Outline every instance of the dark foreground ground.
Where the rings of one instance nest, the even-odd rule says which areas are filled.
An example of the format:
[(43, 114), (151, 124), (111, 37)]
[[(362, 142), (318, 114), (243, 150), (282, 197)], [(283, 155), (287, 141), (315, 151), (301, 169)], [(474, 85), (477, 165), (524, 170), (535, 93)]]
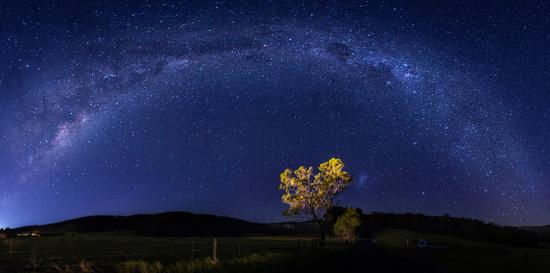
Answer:
[[(35, 272), (110, 272), (131, 273), (222, 272), (264, 272), (335, 272), (432, 272), (436, 273), (453, 272), (481, 272), (485, 273), (498, 272), (550, 272), (550, 249), (518, 248), (484, 244), (450, 236), (417, 233), (404, 230), (386, 230), (378, 234), (375, 241), (367, 240), (354, 243), (328, 242), (325, 248), (321, 248), (313, 241), (302, 238), (264, 237), (235, 237), (217, 238), (216, 252), (217, 262), (212, 261), (213, 245), (213, 238), (182, 238), (148, 237), (108, 234), (42, 237), (36, 238), (14, 238), (6, 240), (0, 244), (0, 273)], [(451, 247), (406, 248), (406, 238), (416, 238), (421, 236)]]
[(410, 273), (431, 272), (435, 273), (452, 272), (478, 272), (482, 273), (501, 272), (550, 272), (549, 257), (530, 261), (522, 257), (517, 257), (515, 253), (460, 252), (448, 250), (390, 250), (368, 243), (362, 242), (347, 249), (331, 250), (323, 250), (319, 249), (294, 253), (278, 254), (252, 255), (220, 262), (214, 265), (207, 262), (198, 263), (188, 267), (181, 265), (159, 265), (149, 264), (149, 268), (143, 265), (129, 264), (123, 269), (118, 272), (256, 272), (273, 273), (286, 272), (324, 272), (328, 273), (351, 272), (405, 272)]

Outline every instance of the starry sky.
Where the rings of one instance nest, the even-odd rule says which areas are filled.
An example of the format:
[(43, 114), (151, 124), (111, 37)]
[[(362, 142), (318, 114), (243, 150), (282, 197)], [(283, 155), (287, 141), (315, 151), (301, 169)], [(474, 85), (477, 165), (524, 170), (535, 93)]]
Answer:
[(240, 1), (0, 1), (0, 227), (51, 222), (84, 215), (149, 213), (176, 210), (231, 216), (258, 222), (284, 221), (277, 176), (284, 168), (318, 164), (332, 157), (342, 158), (355, 181), (337, 202), (341, 205), (361, 207), (364, 211), (405, 212), (472, 217), (507, 225), (550, 225), (550, 138), (550, 4), (541, 2), (499, 1), (368, 1), (301, 2), (295, 1), (250, 2)]

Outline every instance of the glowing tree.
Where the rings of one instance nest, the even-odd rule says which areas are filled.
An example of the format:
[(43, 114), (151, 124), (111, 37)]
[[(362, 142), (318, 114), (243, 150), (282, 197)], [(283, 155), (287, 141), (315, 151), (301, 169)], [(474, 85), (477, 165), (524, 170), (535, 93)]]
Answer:
[(290, 206), (284, 213), (289, 216), (305, 216), (309, 217), (318, 223), (320, 231), (321, 244), (324, 244), (327, 231), (327, 211), (333, 206), (334, 198), (351, 183), (352, 179), (347, 172), (343, 170), (344, 166), (343, 161), (337, 158), (332, 158), (326, 162), (321, 163), (316, 174), (313, 173), (313, 168), (301, 166), (295, 170), (287, 169), (282, 172), (280, 176), (280, 183), (279, 188), (285, 192), (282, 196), (282, 201)]

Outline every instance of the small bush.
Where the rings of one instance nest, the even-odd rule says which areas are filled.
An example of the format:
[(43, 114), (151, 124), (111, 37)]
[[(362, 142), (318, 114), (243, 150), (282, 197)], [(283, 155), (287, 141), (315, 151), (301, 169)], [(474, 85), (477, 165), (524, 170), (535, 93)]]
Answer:
[(334, 225), (334, 233), (339, 237), (347, 241), (351, 241), (355, 240), (356, 236), (357, 229), (361, 224), (360, 216), (357, 210), (353, 208), (348, 208), (343, 215), (340, 216)]

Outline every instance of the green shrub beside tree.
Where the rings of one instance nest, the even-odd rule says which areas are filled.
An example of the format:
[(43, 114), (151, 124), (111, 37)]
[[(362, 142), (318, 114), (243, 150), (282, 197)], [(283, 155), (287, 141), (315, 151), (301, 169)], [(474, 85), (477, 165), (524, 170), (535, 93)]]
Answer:
[(336, 236), (344, 240), (349, 241), (354, 241), (357, 236), (357, 231), (361, 224), (361, 216), (358, 211), (354, 208), (347, 208), (344, 213), (344, 214), (339, 217), (334, 225), (333, 229)]

